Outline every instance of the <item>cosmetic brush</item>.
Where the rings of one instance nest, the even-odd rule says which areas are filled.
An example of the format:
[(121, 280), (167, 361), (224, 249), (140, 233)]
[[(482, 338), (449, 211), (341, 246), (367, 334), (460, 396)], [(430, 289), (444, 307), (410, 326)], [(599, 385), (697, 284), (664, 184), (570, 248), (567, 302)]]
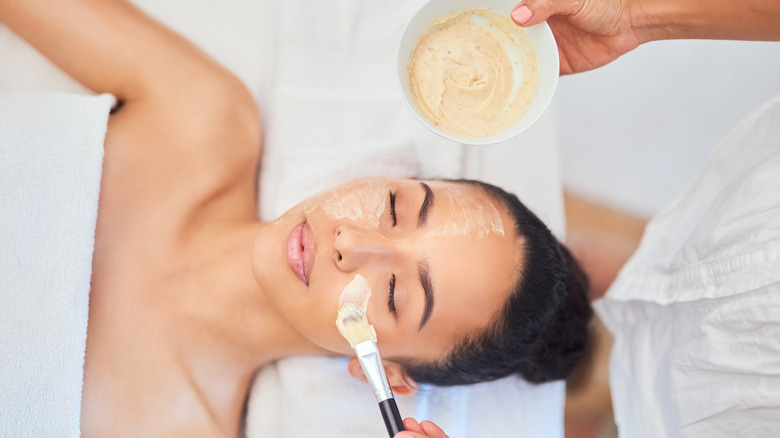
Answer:
[(367, 379), (373, 390), (385, 423), (388, 433), (391, 438), (404, 429), (402, 420), (390, 386), (385, 373), (381, 357), (376, 346), (376, 335), (374, 329), (368, 322), (365, 311), (359, 306), (353, 303), (346, 303), (340, 308), (336, 324), (340, 332), (354, 350)]

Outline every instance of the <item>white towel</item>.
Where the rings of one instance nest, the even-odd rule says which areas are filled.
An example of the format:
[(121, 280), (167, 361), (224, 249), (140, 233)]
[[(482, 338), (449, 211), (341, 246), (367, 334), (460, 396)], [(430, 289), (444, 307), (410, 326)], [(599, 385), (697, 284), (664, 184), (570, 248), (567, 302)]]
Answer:
[(91, 268), (104, 142), (108, 116), (115, 99), (111, 95), (92, 96), (52, 93), (0, 93), (0, 437), (79, 437), (80, 415)]

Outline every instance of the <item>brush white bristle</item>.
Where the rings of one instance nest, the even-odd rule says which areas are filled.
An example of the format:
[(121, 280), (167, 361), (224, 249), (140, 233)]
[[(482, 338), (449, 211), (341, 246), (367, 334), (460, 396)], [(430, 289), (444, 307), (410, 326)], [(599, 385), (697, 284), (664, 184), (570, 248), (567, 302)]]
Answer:
[(338, 317), (336, 321), (337, 328), (343, 337), (349, 342), (352, 347), (367, 340), (372, 340), (376, 342), (376, 335), (374, 329), (369, 323), (367, 319), (366, 312), (368, 301), (371, 295), (371, 289), (367, 280), (359, 274), (356, 274), (353, 280), (344, 287), (338, 303), (339, 307)]
[(340, 333), (349, 343), (352, 348), (359, 343), (369, 340), (376, 342), (376, 334), (374, 328), (368, 322), (365, 311), (355, 304), (351, 303), (347, 303), (340, 308), (336, 324)]

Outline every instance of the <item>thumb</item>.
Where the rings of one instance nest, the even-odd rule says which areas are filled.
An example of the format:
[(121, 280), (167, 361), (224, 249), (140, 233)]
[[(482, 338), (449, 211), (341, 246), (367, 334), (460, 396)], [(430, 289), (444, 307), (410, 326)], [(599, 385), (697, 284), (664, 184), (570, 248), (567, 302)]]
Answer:
[(511, 17), (518, 25), (525, 26), (530, 26), (538, 24), (548, 19), (550, 16), (559, 14), (568, 15), (576, 13), (581, 7), (581, 3), (585, 0), (523, 0), (516, 6), (511, 13)]

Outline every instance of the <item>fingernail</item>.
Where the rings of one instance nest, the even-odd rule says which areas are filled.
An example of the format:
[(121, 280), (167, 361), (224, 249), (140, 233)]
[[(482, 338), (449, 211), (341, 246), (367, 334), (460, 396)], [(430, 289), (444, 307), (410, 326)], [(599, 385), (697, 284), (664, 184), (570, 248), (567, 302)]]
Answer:
[(517, 24), (525, 24), (533, 17), (533, 13), (531, 11), (527, 6), (524, 5), (517, 8), (512, 11), (511, 16)]

